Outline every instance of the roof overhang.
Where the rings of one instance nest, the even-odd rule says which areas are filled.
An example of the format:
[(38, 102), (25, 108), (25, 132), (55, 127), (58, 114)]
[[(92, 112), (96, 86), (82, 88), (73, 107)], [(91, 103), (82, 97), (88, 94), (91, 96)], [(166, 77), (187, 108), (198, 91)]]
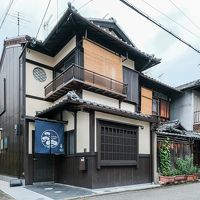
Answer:
[(36, 117), (48, 117), (50, 114), (50, 116), (55, 113), (57, 113), (64, 110), (73, 111), (83, 111), (83, 110), (87, 111), (92, 110), (102, 112), (109, 114), (117, 115), (123, 117), (130, 118), (143, 121), (151, 122), (153, 123), (157, 121), (156, 119), (150, 116), (149, 116), (134, 112), (130, 112), (112, 107), (107, 106), (100, 104), (98, 104), (94, 102), (86, 101), (82, 99), (75, 99), (67, 98), (56, 104), (37, 114)]
[(126, 43), (118, 38), (113, 36), (96, 25), (89, 20), (85, 18), (80, 15), (75, 11), (70, 8), (68, 9), (51, 32), (46, 39), (42, 42), (37, 41), (34, 46), (29, 45), (29, 48), (33, 49), (40, 52), (48, 55), (54, 57), (65, 45), (75, 34), (85, 35), (85, 31), (87, 30), (87, 34), (89, 39), (94, 39), (98, 42), (116, 52), (126, 57), (128, 55), (131, 59), (135, 60), (136, 68), (138, 71), (147, 69), (155, 65), (160, 63), (161, 59), (157, 59), (152, 55), (146, 54), (130, 44)]
[(165, 84), (152, 78), (140, 73), (140, 82), (142, 86), (146, 86), (147, 88), (147, 86), (159, 92), (166, 94), (170, 95), (168, 96), (173, 96), (178, 95), (182, 93), (183, 92), (175, 88)]

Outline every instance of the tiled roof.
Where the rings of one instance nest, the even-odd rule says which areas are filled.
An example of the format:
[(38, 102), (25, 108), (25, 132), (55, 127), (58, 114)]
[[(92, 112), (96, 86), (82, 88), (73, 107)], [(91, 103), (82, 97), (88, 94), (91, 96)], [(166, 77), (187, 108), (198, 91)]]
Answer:
[(179, 90), (184, 90), (189, 89), (196, 88), (200, 86), (200, 79), (193, 81), (179, 86), (177, 87), (175, 88)]
[(176, 88), (164, 83), (157, 80), (144, 74), (145, 73), (140, 73), (140, 76), (151, 81), (160, 85), (164, 87), (179, 93), (181, 93), (181, 91), (177, 88)]
[(36, 116), (39, 117), (53, 111), (62, 106), (66, 105), (70, 103), (78, 105), (82, 105), (88, 108), (98, 111), (100, 111), (112, 114), (117, 114), (125, 117), (129, 117), (135, 119), (146, 121), (155, 122), (155, 119), (151, 117), (153, 116), (147, 115), (145, 115), (141, 113), (127, 111), (122, 109), (120, 109), (113, 107), (101, 104), (91, 101), (87, 101), (82, 99), (72, 91), (69, 91), (64, 97), (56, 102), (51, 106), (48, 108), (38, 113)]
[(181, 137), (192, 138), (200, 140), (200, 134), (196, 132), (191, 131), (187, 131), (181, 124), (179, 120), (172, 120), (174, 121), (170, 121), (162, 123), (161, 123), (157, 129), (156, 128), (156, 133), (158, 134), (171, 136), (169, 135), (173, 136), (177, 136)]

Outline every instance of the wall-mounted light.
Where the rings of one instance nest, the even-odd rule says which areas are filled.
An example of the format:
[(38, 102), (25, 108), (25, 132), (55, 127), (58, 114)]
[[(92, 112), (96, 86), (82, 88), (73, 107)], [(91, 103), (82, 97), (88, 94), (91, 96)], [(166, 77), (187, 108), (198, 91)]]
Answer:
[(139, 125), (139, 126), (141, 129), (142, 131), (144, 128), (144, 126), (143, 125)]
[(0, 128), (0, 131), (3, 131), (3, 128)]

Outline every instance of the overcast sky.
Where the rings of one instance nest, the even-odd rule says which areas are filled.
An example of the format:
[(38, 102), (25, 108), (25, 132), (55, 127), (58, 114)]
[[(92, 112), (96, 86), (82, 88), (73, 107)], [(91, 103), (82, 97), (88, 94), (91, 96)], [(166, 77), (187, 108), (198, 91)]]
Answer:
[[(118, 0), (94, 0), (85, 6), (81, 7), (90, 0), (71, 0), (72, 4), (77, 8), (83, 7), (77, 11), (84, 17), (101, 18), (105, 16), (107, 18), (114, 17), (119, 25), (138, 48), (143, 51), (150, 54), (155, 54), (156, 57), (162, 59), (161, 63), (145, 73), (150, 76), (170, 85), (175, 86), (191, 81), (195, 80), (200, 78), (200, 54), (196, 52), (155, 25), (129, 8)], [(183, 39), (195, 47), (200, 50), (200, 14), (198, 1), (194, 0), (130, 0), (128, 1)], [(26, 34), (35, 37), (47, 6), (49, 0), (14, 0), (14, 1), (7, 17), (0, 31), (0, 42), (1, 52), (3, 48), (3, 42), (6, 37), (13, 37), (17, 35), (17, 17), (16, 19), (17, 12), (20, 12), (20, 17), (26, 20), (20, 20), (20, 34), (22, 35)], [(52, 0), (44, 21), (49, 21), (49, 25), (46, 29), (42, 26), (38, 36), (38, 40), (42, 40), (46, 37), (68, 6), (66, 0)], [(0, 25), (7, 9), (10, 0), (0, 0)], [(184, 29), (176, 24), (160, 13), (160, 11), (184, 27)], [(185, 13), (181, 13), (172, 3), (173, 2)], [(183, 15), (185, 14), (191, 19), (189, 20)], [(152, 6), (158, 10), (153, 9), (151, 6)], [(185, 30), (188, 29), (191, 33)], [(192, 24), (190, 20), (194, 23)]]

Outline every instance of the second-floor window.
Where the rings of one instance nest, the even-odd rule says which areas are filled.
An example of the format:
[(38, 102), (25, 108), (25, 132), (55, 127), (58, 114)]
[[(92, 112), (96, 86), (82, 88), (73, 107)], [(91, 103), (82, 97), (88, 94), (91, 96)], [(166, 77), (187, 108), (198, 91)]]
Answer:
[(169, 116), (170, 104), (167, 96), (163, 94), (157, 92), (153, 92), (152, 107), (152, 114), (157, 116), (161, 116), (160, 117), (165, 119), (169, 119)]

